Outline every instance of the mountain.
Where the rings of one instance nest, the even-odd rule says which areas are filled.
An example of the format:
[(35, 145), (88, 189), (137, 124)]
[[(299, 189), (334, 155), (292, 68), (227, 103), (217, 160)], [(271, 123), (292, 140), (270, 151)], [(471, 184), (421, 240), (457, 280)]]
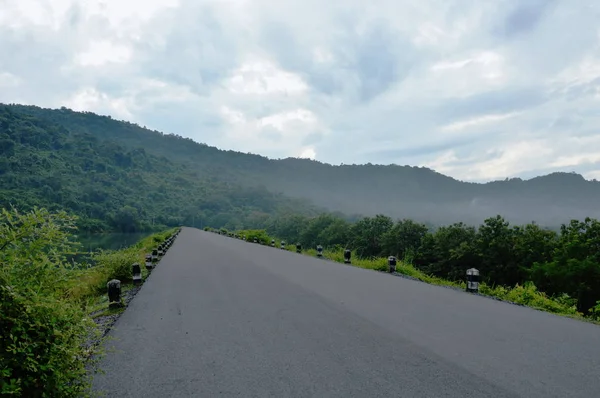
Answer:
[(288, 198), (280, 194), (275, 194), (260, 186), (246, 187), (217, 179), (210, 166), (199, 172), (195, 168), (147, 151), (142, 144), (135, 148), (122, 146), (114, 140), (100, 139), (82, 129), (71, 128), (50, 118), (43, 118), (20, 112), (18, 107), (0, 105), (0, 206), (7, 207), (13, 205), (21, 209), (29, 209), (34, 206), (69, 210), (79, 215), (82, 229), (93, 231), (114, 230), (127, 232), (160, 228), (184, 224), (197, 226), (214, 225), (235, 228), (260, 225), (270, 216), (296, 213), (312, 215), (323, 211), (302, 200)]
[(374, 215), (379, 213), (398, 218), (408, 218), (433, 224), (445, 224), (458, 221), (477, 224), (488, 217), (500, 214), (512, 223), (525, 223), (535, 221), (543, 225), (556, 226), (571, 219), (600, 218), (600, 182), (585, 180), (582, 176), (572, 173), (556, 173), (527, 180), (510, 179), (482, 184), (463, 182), (422, 167), (390, 165), (349, 165), (335, 166), (311, 160), (292, 158), (276, 160), (257, 155), (217, 149), (180, 136), (153, 131), (134, 124), (87, 112), (75, 112), (66, 108), (55, 110), (31, 106), (11, 105), (6, 108), (14, 113), (46, 121), (73, 133), (86, 134), (105, 144), (117, 144), (130, 151), (144, 150), (147, 155), (170, 161), (199, 178), (248, 188), (263, 186), (266, 190), (290, 197), (306, 200), (317, 206), (349, 214)]

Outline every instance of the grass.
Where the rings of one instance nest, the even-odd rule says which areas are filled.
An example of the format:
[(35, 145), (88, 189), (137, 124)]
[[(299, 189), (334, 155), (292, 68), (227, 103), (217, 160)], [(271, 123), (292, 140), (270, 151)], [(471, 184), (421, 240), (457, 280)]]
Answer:
[(106, 283), (112, 279), (120, 279), (122, 295), (132, 288), (132, 264), (136, 262), (140, 264), (143, 280), (145, 281), (149, 274), (145, 267), (145, 255), (150, 254), (152, 250), (178, 230), (174, 228), (169, 230), (154, 234), (143, 239), (130, 247), (114, 251), (99, 251), (93, 254), (92, 258), (95, 265), (74, 271), (78, 274), (72, 279), (65, 294), (70, 299), (80, 302), (87, 313), (91, 314), (108, 307), (108, 300)]
[[(575, 300), (565, 295), (558, 298), (548, 296), (544, 293), (539, 291), (534, 284), (530, 282), (510, 288), (502, 286), (490, 286), (482, 282), (479, 288), (479, 294), (526, 306), (551, 313), (584, 319), (583, 315), (576, 311)], [(429, 284), (456, 288), (466, 290), (466, 281), (452, 281), (426, 274), (416, 268), (410, 263), (399, 261), (396, 267), (396, 272)], [(384, 272), (389, 272), (389, 267), (386, 258), (378, 258), (368, 259), (356, 258), (353, 252), (352, 266)], [(344, 263), (343, 250), (324, 253), (323, 257), (336, 262)], [(316, 256), (316, 249), (307, 250), (304, 254)]]
[[(479, 286), (479, 294), (512, 303), (551, 313), (594, 323), (600, 324), (600, 310), (594, 318), (584, 316), (576, 310), (576, 300), (565, 294), (558, 297), (551, 297), (538, 290), (534, 284), (530, 282), (512, 287), (492, 286), (482, 282)], [(449, 287), (462, 290), (466, 290), (466, 282), (448, 280), (427, 274), (417, 269), (411, 264), (405, 261), (398, 261), (395, 272), (429, 284)], [(354, 251), (351, 257), (351, 266), (383, 272), (389, 272), (387, 258), (373, 258), (367, 259), (357, 257)], [(323, 258), (340, 263), (344, 263), (343, 250), (329, 250), (323, 249)], [(302, 249), (301, 254), (316, 257), (317, 249)], [(286, 250), (296, 253), (296, 245), (286, 244)], [(282, 239), (275, 239), (277, 249)], [(241, 231), (237, 234), (243, 234), (247, 231)], [(267, 237), (269, 243), (272, 237)]]

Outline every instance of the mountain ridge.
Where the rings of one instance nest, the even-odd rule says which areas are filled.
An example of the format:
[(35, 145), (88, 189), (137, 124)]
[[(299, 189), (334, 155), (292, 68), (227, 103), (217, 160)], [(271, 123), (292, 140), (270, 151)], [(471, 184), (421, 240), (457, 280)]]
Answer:
[(435, 224), (445, 224), (461, 221), (474, 224), (499, 213), (512, 223), (536, 221), (544, 225), (558, 225), (574, 218), (599, 217), (600, 213), (596, 204), (600, 199), (600, 182), (586, 179), (578, 173), (555, 172), (527, 179), (509, 178), (482, 183), (462, 181), (425, 167), (411, 166), (366, 164), (362, 165), (351, 164), (334, 165), (314, 160), (297, 158), (271, 159), (266, 156), (216, 148), (175, 134), (167, 134), (90, 112), (76, 112), (64, 107), (58, 110), (27, 105), (7, 105), (14, 111), (52, 121), (68, 130), (88, 133), (101, 140), (115, 142), (132, 150), (141, 146), (150, 154), (186, 165), (203, 177), (248, 187), (261, 186), (272, 192), (310, 201), (317, 206), (349, 214), (372, 215), (380, 213), (399, 218), (409, 218)]

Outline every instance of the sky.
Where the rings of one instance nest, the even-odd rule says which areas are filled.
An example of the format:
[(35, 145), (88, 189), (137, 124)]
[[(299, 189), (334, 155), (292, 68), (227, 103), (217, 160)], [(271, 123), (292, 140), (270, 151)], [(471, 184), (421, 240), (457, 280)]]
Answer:
[(425, 166), (458, 179), (479, 182), (515, 177), (528, 178), (557, 171), (578, 172), (588, 179), (600, 179), (600, 3), (584, 0), (327, 0), (0, 0), (0, 102), (32, 104), (45, 107), (92, 111), (168, 133), (173, 133), (220, 148), (260, 154), (271, 158), (304, 157), (332, 164), (391, 164)]

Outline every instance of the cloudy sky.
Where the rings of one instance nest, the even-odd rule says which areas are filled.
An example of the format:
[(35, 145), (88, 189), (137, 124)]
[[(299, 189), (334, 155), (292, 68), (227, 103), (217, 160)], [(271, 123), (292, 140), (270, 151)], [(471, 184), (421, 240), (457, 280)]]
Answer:
[(461, 180), (482, 181), (517, 176), (526, 178), (554, 171), (577, 171), (589, 179), (600, 178), (600, 5), (591, 0), (111, 0), (0, 0), (0, 102), (21, 103), (94, 111), (223, 148), (262, 154), (274, 158), (302, 156), (333, 164), (371, 163), (427, 166)]

